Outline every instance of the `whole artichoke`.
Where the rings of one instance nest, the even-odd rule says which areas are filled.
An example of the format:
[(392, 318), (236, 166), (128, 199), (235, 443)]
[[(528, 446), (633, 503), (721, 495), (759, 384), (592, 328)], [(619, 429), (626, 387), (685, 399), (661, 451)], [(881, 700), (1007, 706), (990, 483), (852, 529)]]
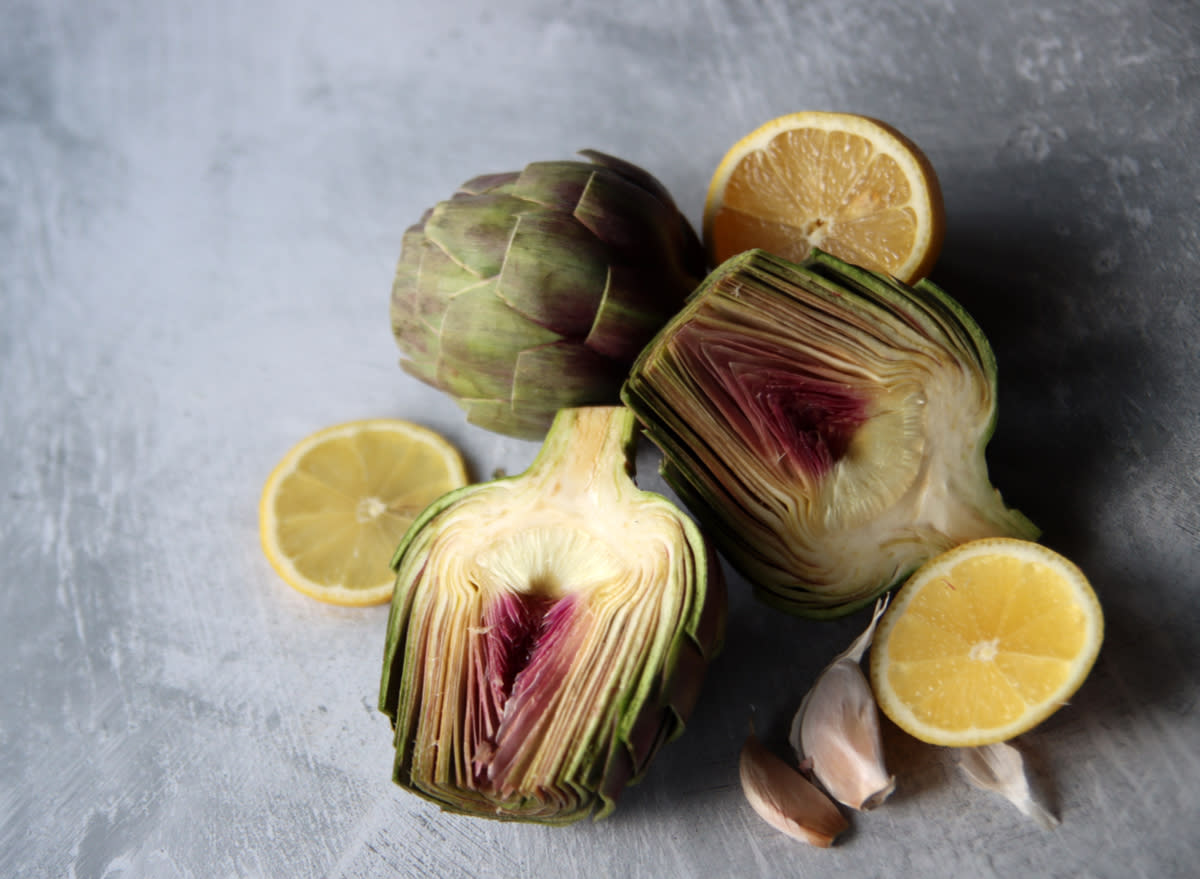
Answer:
[(666, 320), (678, 311), (705, 271), (702, 245), (662, 184), (641, 168), (597, 151), (582, 151), (591, 161), (535, 162), (519, 172), (481, 176), (466, 182), (453, 197), (436, 205), (405, 233), (391, 300), (391, 324), (406, 372), (456, 398), (473, 424), (507, 435), (530, 439), (542, 438), (558, 408), (616, 403), (629, 366)]

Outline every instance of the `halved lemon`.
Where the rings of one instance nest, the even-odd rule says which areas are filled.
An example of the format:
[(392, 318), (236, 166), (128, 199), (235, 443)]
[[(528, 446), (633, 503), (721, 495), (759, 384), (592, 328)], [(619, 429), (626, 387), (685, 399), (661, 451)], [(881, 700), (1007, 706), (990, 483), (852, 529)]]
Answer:
[(925, 154), (900, 132), (883, 122), (854, 114), (806, 111), (775, 118), (739, 140), (723, 157), (709, 185), (703, 220), (703, 236), (713, 266), (742, 251), (758, 247), (798, 263), (816, 246), (849, 262), (913, 283), (930, 272), (941, 250), (945, 224), (943, 200), (936, 173)]
[(310, 435), (288, 451), (266, 480), (259, 506), (260, 537), (265, 554), (277, 572), (289, 585), (309, 596), (333, 604), (358, 606), (384, 603), (390, 599), (395, 581), (389, 561), (408, 526), (431, 501), (467, 482), (466, 470), (460, 452), (439, 433), (404, 420), (368, 419), (332, 426)]
[(984, 538), (960, 545), (928, 561), (901, 588), (880, 622), (871, 652), (870, 677), (879, 706), (896, 724), (921, 741), (947, 746), (968, 747), (1008, 740), (1038, 725), (1060, 707), (1078, 690), (1094, 664), (1103, 638), (1103, 616), (1097, 597), (1078, 566), (1041, 544), (1010, 538)]

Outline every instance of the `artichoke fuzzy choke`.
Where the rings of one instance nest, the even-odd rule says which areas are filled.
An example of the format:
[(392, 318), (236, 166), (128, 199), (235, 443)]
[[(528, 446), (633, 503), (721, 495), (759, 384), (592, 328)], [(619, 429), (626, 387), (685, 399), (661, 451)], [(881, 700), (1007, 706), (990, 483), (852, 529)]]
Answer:
[(662, 474), (729, 561), (743, 573), (766, 602), (797, 615), (835, 617), (865, 606), (934, 554), (972, 538), (1002, 535), (1032, 538), (1038, 531), (1024, 515), (1007, 507), (989, 481), (984, 451), (996, 421), (996, 360), (980, 328), (956, 302), (928, 280), (912, 286), (850, 265), (818, 250), (799, 265), (755, 249), (733, 257), (714, 270), (635, 362), (622, 397), (644, 423), (647, 436), (663, 451)]
[(630, 364), (667, 319), (677, 312), (705, 272), (705, 256), (699, 239), (662, 184), (648, 172), (626, 161), (594, 151), (581, 152), (592, 161), (534, 162), (519, 172), (486, 175), (472, 179), (406, 231), (391, 296), (391, 324), (406, 372), (454, 397), (472, 423), (499, 433), (526, 439), (541, 439), (558, 408), (616, 404)]
[(560, 824), (611, 812), (623, 787), (639, 779), (662, 744), (680, 734), (697, 697), (705, 669), (722, 642), (726, 613), (724, 585), (714, 553), (690, 518), (662, 496), (637, 489), (632, 476), (637, 421), (624, 407), (565, 408), (557, 415), (536, 460), (524, 474), (458, 489), (431, 504), (410, 528), (393, 557), (398, 578), (388, 623), (379, 708), (391, 718), (395, 736), (394, 781), (450, 811), (494, 818)]

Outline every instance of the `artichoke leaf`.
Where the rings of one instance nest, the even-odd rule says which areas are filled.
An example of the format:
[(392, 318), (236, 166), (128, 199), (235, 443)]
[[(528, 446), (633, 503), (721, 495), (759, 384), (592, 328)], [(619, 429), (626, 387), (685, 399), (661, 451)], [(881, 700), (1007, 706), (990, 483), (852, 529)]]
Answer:
[(528, 164), (518, 175), (512, 187), (512, 194), (528, 202), (549, 208), (558, 209), (565, 205), (576, 205), (597, 171), (608, 173), (601, 165), (586, 165), (587, 174), (580, 173), (581, 165), (576, 161), (541, 161)]
[(501, 194), (514, 194), (520, 196), (515, 192), (520, 176), (519, 172), (500, 172), (479, 175), (463, 183), (453, 197), (458, 198), (465, 198), (486, 193)]
[(673, 200), (668, 190), (659, 180), (644, 169), (630, 162), (615, 156), (593, 149), (583, 149), (578, 152), (598, 165), (614, 172), (649, 193), (658, 200), (673, 205)]
[(673, 202), (661, 198), (623, 177), (609, 172), (599, 171), (589, 179), (576, 204), (573, 215), (600, 239), (619, 249), (623, 260), (631, 264), (644, 265), (666, 272), (675, 268), (669, 262), (655, 266), (651, 261), (658, 253), (674, 254), (685, 229), (691, 229), (680, 222), (677, 209)]
[(527, 211), (516, 218), (496, 287), (497, 296), (514, 310), (534, 323), (553, 328), (557, 336), (580, 340), (587, 336), (595, 315), (595, 304), (603, 295), (608, 275), (606, 247), (571, 216), (549, 211)]
[(487, 284), (489, 280), (469, 271), (433, 242), (424, 240), (406, 250), (407, 259), (401, 262), (394, 287), (393, 314), (401, 308), (406, 310), (411, 319), (423, 328), (429, 341), (422, 352), (434, 357), (440, 348), (440, 338), (445, 311), (445, 298)]
[(424, 234), (427, 240), (438, 247), (460, 266), (477, 278), (487, 278), (500, 272), (515, 219), (528, 206), (525, 202), (504, 193), (486, 192), (477, 196), (453, 198), (436, 205), (424, 226)]
[[(559, 342), (559, 336), (510, 308), (497, 294), (497, 278), (486, 283), (463, 290), (445, 304), (440, 334), (441, 346), (437, 366), (439, 381), (462, 397), (509, 396), (520, 351)], [(506, 357), (497, 356), (497, 351), (506, 352)]]
[(604, 404), (613, 382), (620, 382), (624, 374), (615, 362), (602, 357), (590, 349), (561, 342), (551, 344), (527, 348), (518, 354), (511, 384), (513, 410), (520, 415), (528, 413), (530, 417), (547, 404), (567, 409), (574, 401), (585, 405)]
[[(685, 275), (666, 279), (660, 284), (647, 287), (645, 267), (620, 264), (611, 264), (585, 340), (587, 347), (608, 358), (623, 364), (631, 363), (663, 324), (678, 310), (680, 303), (673, 293), (681, 286), (694, 285)], [(627, 370), (623, 369), (621, 379), (625, 377)]]
[(533, 436), (545, 427), (541, 412), (533, 412), (523, 416), (514, 406), (512, 402), (506, 399), (484, 398), (459, 398), (457, 402), (466, 411), (467, 422), (511, 436)]

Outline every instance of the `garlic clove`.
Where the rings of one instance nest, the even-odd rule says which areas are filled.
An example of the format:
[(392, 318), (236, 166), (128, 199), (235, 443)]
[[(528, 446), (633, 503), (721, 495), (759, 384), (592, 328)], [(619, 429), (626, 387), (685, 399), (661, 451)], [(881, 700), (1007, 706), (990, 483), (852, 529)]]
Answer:
[(808, 767), (819, 782), (837, 801), (857, 810), (869, 810), (883, 803), (894, 790), (896, 778), (887, 772), (883, 756), (879, 714), (869, 683), (860, 666), (860, 662), (873, 637), (877, 623), (888, 602), (881, 598), (866, 630), (824, 670), (801, 704), (793, 719), (789, 740), (801, 765)]
[(836, 800), (857, 810), (868, 810), (883, 803), (895, 788), (895, 777), (887, 772), (883, 755), (879, 715), (869, 684), (858, 665), (847, 661), (840, 661), (825, 672), (798, 717), (799, 746), (798, 757), (808, 763), (814, 776)]
[(751, 732), (742, 748), (739, 763), (740, 782), (747, 800), (756, 813), (769, 824), (787, 835), (818, 847), (830, 847), (837, 836), (849, 827), (849, 823), (834, 802), (799, 772), (769, 750)]
[(958, 750), (959, 767), (973, 786), (1002, 795), (1015, 805), (1018, 809), (1045, 829), (1051, 829), (1059, 824), (1059, 820), (1038, 797), (1029, 783), (1023, 756), (1019, 749), (1008, 743), (1003, 742)]

